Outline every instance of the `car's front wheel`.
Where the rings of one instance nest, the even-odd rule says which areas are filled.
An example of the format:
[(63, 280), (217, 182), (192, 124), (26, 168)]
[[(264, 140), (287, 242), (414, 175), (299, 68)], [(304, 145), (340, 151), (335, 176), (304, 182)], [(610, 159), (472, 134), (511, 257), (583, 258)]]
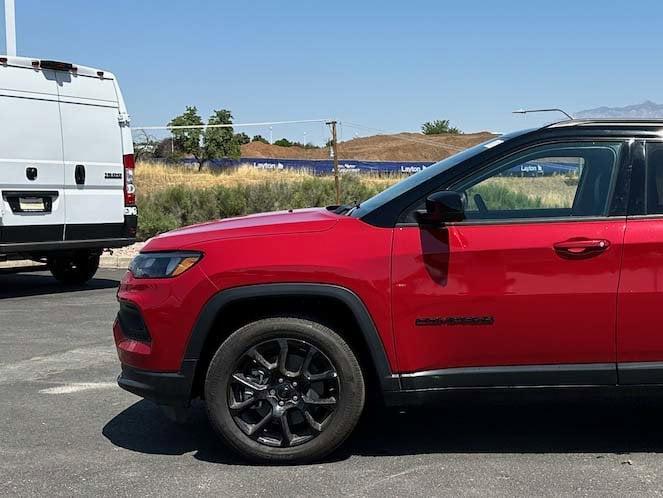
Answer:
[(318, 323), (297, 318), (280, 317), (260, 320), (242, 327), (225, 340), (212, 359), (205, 382), (205, 395), (209, 417), (214, 428), (232, 448), (252, 461), (280, 463), (301, 463), (318, 460), (336, 449), (350, 434), (358, 422), (364, 405), (365, 391), (364, 378), (357, 358), (346, 342), (332, 330)]

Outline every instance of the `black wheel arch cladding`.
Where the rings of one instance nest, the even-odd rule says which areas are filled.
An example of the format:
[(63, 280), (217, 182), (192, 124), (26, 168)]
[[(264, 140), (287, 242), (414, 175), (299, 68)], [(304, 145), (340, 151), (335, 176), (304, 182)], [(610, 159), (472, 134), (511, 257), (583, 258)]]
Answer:
[(282, 283), (278, 284), (261, 284), (237, 287), (221, 291), (213, 296), (205, 305), (199, 315), (190, 335), (183, 361), (200, 359), (203, 354), (208, 337), (214, 333), (214, 326), (218, 317), (222, 316), (224, 308), (240, 301), (256, 298), (267, 297), (291, 298), (296, 299), (298, 295), (308, 297), (315, 296), (336, 299), (349, 309), (356, 321), (359, 327), (358, 333), (362, 335), (373, 363), (378, 378), (383, 391), (391, 391), (400, 390), (398, 376), (393, 375), (389, 363), (384, 346), (370, 314), (361, 300), (356, 294), (347, 288), (328, 284), (302, 283)]

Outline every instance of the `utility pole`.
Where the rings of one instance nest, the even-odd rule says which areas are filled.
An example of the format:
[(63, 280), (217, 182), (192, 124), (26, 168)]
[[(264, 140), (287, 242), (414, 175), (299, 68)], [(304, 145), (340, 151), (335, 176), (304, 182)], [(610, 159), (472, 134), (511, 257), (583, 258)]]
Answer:
[(15, 5), (14, 0), (4, 0), (5, 10), (6, 39), (6, 52), (8, 56), (16, 56), (16, 42), (15, 19)]
[(338, 164), (337, 129), (337, 122), (336, 120), (325, 123), (331, 126), (332, 138), (332, 142), (331, 144), (333, 156), (334, 170), (335, 185), (336, 195), (336, 204), (340, 205), (340, 190), (339, 173)]

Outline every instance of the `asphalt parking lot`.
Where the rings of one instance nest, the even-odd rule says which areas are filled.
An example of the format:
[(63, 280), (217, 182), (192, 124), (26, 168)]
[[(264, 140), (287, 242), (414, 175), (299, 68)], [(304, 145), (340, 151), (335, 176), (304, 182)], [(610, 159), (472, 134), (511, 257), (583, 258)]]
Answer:
[(324, 462), (310, 466), (286, 467), (250, 466), (238, 459), (216, 440), (200, 403), (194, 406), (190, 421), (181, 427), (166, 420), (155, 406), (119, 389), (115, 383), (118, 367), (110, 328), (116, 311), (115, 290), (122, 272), (103, 269), (88, 287), (63, 290), (46, 273), (0, 274), (0, 495), (105, 495), (136, 496), (198, 494), (300, 496), (327, 495), (389, 496), (496, 495), (654, 495), (663, 493), (663, 402), (646, 396), (625, 399), (529, 400), (517, 395), (505, 400), (493, 399), (449, 403), (419, 411), (375, 413), (373, 421), (365, 421), (344, 448)]

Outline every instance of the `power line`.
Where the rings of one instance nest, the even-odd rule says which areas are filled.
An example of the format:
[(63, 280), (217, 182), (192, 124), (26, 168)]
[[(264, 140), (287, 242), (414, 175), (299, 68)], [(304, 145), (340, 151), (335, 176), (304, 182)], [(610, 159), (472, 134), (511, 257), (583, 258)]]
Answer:
[(331, 121), (328, 119), (314, 119), (310, 120), (301, 120), (281, 121), (250, 123), (219, 124), (209, 125), (189, 125), (167, 126), (133, 126), (132, 129), (149, 130), (165, 130), (188, 129), (226, 128), (250, 127), (255, 126), (279, 125), (286, 124), (311, 123), (325, 123)]

